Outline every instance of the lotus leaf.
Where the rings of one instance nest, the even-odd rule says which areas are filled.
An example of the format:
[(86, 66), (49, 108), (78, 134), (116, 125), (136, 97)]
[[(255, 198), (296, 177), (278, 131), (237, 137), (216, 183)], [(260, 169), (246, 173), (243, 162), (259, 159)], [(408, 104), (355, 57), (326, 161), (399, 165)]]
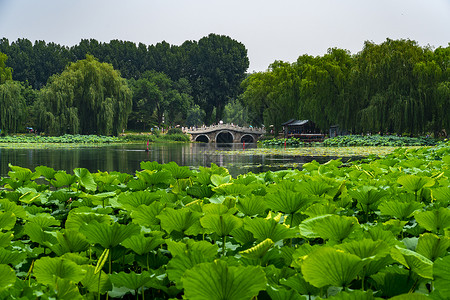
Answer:
[(212, 183), (215, 187), (219, 186), (223, 184), (229, 183), (231, 179), (232, 179), (230, 175), (224, 175), (224, 176), (216, 174), (212, 174), (210, 178), (210, 179)]
[(13, 228), (16, 222), (16, 217), (14, 213), (10, 211), (6, 212), (0, 212), (0, 230), (9, 230)]
[(434, 261), (438, 258), (446, 255), (450, 246), (450, 238), (443, 236), (439, 236), (429, 233), (425, 233), (420, 236), (418, 242), (416, 249), (416, 252), (424, 256), (430, 260)]
[(255, 240), (254, 236), (253, 236), (252, 232), (249, 231), (245, 229), (244, 228), (243, 226), (232, 231), (231, 234), (235, 240), (241, 244), (242, 245), (248, 244), (252, 244)]
[(345, 252), (341, 250), (328, 247), (321, 247), (310, 253), (304, 260), (301, 269), (304, 279), (311, 284), (319, 288), (329, 285), (339, 287), (343, 287), (347, 286), (355, 279), (357, 275), (362, 269), (365, 263), (362, 259), (355, 255)]
[(302, 296), (296, 291), (291, 289), (289, 290), (283, 287), (279, 286), (275, 287), (271, 285), (270, 284), (267, 288), (267, 292), (271, 299), (278, 300), (307, 300), (306, 296)]
[(378, 299), (380, 300), (383, 298), (379, 298), (374, 296), (372, 291), (371, 291), (352, 290), (354, 291), (346, 292), (348, 291), (342, 291), (335, 295), (327, 298), (327, 299), (334, 300), (374, 300)]
[(281, 285), (289, 287), (294, 290), (303, 295), (313, 295), (318, 293), (319, 289), (315, 287), (307, 282), (305, 280), (301, 274), (299, 273), (298, 273), (293, 276), (291, 276), (286, 279), (281, 279), (280, 282)]
[(214, 193), (211, 188), (207, 185), (203, 184), (204, 185), (196, 185), (188, 187), (186, 191), (190, 195), (200, 199), (207, 198), (211, 197)]
[(267, 239), (253, 247), (246, 250), (242, 251), (239, 252), (242, 257), (252, 259), (258, 259), (262, 258), (273, 245), (274, 244), (272, 240), (268, 239)]
[(112, 290), (112, 284), (109, 275), (102, 271), (100, 271), (102, 275), (95, 273), (95, 268), (96, 267), (87, 265), (83, 267), (86, 271), (86, 275), (85, 276), (81, 281), (82, 285), (87, 288), (90, 292), (103, 294), (107, 292)]
[(391, 250), (391, 257), (412, 271), (418, 274), (419, 276), (430, 279), (433, 279), (433, 273), (432, 275), (433, 267), (433, 262), (424, 256), (416, 252), (406, 249), (401, 248), (395, 245)]
[(97, 185), (94, 180), (92, 174), (85, 168), (76, 168), (75, 170), (74, 168), (74, 173), (77, 178), (79, 182), (86, 190), (90, 191), (94, 191), (97, 189)]
[(444, 256), (446, 257), (436, 259), (433, 266), (433, 273), (435, 281), (434, 280), (435, 289), (439, 291), (441, 295), (450, 295), (450, 256)]
[(362, 187), (347, 191), (354, 199), (356, 199), (361, 208), (366, 214), (371, 211), (376, 209), (381, 199), (387, 195), (387, 191), (377, 189), (376, 187), (370, 186), (362, 186)]
[(416, 294), (406, 293), (408, 294), (404, 294), (392, 297), (390, 300), (427, 300), (431, 298), (426, 296), (427, 295), (420, 294)]
[(35, 167), (35, 169), (38, 173), (42, 175), (48, 180), (49, 180), (53, 179), (56, 173), (56, 171), (52, 168), (45, 166), (37, 166), (39, 167)]
[(160, 214), (164, 208), (163, 204), (159, 202), (154, 202), (150, 205), (141, 205), (135, 209), (131, 212), (131, 216), (133, 220), (133, 223), (140, 224), (138, 225), (149, 227), (153, 225), (157, 225), (161, 222), (160, 221), (156, 216)]
[(144, 190), (147, 188), (147, 184), (145, 180), (141, 178), (136, 178), (138, 179), (133, 179), (129, 181), (128, 180), (127, 187), (128, 189), (136, 191), (140, 190)]
[(27, 216), (25, 210), (22, 206), (17, 205), (13, 202), (10, 201), (6, 199), (1, 199), (0, 202), (0, 209), (4, 212), (10, 212), (14, 214), (17, 218), (25, 219)]
[(322, 203), (316, 203), (307, 207), (305, 211), (303, 213), (309, 216), (310, 217), (317, 217), (322, 215), (333, 214), (334, 214), (340, 210), (334, 203), (330, 202), (326, 202)]
[(427, 177), (423, 177), (415, 175), (405, 175), (405, 176), (398, 177), (397, 182), (407, 189), (415, 193), (416, 193), (423, 188), (433, 186), (435, 183), (434, 179)]
[(305, 194), (285, 189), (277, 189), (276, 191), (270, 192), (263, 198), (265, 202), (267, 207), (269, 207), (275, 211), (280, 211), (284, 213), (291, 214), (303, 208), (310, 203), (310, 198)]
[(266, 239), (270, 239), (275, 243), (281, 240), (292, 238), (296, 237), (298, 235), (294, 229), (291, 229), (284, 225), (278, 223), (275, 219), (271, 219), (253, 218), (255, 219), (246, 218), (244, 221), (244, 229), (250, 231), (257, 240), (262, 241)]
[(182, 232), (192, 234), (196, 234), (201, 233), (201, 229), (200, 222), (201, 213), (191, 211), (186, 208), (176, 210), (172, 208), (166, 208), (156, 217), (161, 220), (161, 227), (169, 233), (172, 233), (173, 231)]
[(354, 217), (350, 217), (334, 215), (324, 215), (319, 217), (311, 218), (307, 219), (300, 224), (300, 234), (305, 237), (310, 238), (317, 238), (319, 237), (325, 240), (329, 240), (339, 242), (343, 240), (349, 236), (352, 232), (359, 228), (358, 220)]
[(92, 212), (87, 212), (80, 210), (75, 209), (70, 212), (68, 216), (65, 224), (65, 228), (68, 229), (75, 230), (79, 230), (80, 227), (85, 224), (88, 224), (94, 221), (109, 224), (113, 221), (112, 220), (111, 216), (104, 214), (100, 214)]
[(53, 234), (51, 232), (45, 231), (37, 224), (33, 223), (26, 223), (24, 226), (24, 233), (30, 237), (30, 240), (41, 245), (56, 244), (57, 240)]
[(137, 207), (141, 205), (149, 205), (160, 198), (161, 196), (159, 194), (146, 191), (137, 191), (135, 192), (121, 193), (118, 198), (118, 202), (122, 204), (123, 208), (127, 209), (128, 210), (132, 210)]
[(212, 214), (223, 215), (229, 213), (228, 211), (229, 211), (228, 207), (222, 204), (209, 203), (211, 204), (207, 204), (203, 205), (202, 210), (205, 214)]
[(140, 165), (141, 169), (145, 170), (149, 170), (151, 171), (155, 170), (158, 171), (162, 170), (163, 167), (164, 166), (155, 161), (144, 161), (140, 163)]
[(422, 212), (415, 214), (415, 218), (419, 225), (428, 230), (432, 232), (437, 234), (441, 234), (445, 229), (450, 227), (450, 209), (442, 207), (441, 208), (428, 211)]
[(71, 252), (79, 252), (87, 250), (89, 246), (85, 236), (76, 230), (71, 229), (67, 229), (62, 232), (58, 232), (56, 237), (58, 242), (55, 245), (51, 246), (52, 251), (53, 251), (59, 255), (63, 255), (64, 253)]
[(60, 222), (54, 218), (54, 217), (47, 213), (39, 213), (29, 217), (28, 220), (30, 223), (34, 223), (40, 226), (41, 228), (45, 229), (52, 226), (59, 226), (60, 224)]
[(219, 236), (223, 237), (229, 235), (231, 231), (240, 227), (243, 225), (243, 221), (239, 218), (233, 215), (229, 214), (220, 215), (216, 214), (207, 214), (200, 219), (200, 222), (203, 227), (209, 231), (215, 233)]
[(113, 223), (112, 225), (104, 223), (100, 223), (95, 220), (87, 224), (85, 224), (80, 227), (80, 232), (85, 235), (88, 241), (95, 244), (100, 244), (104, 248), (110, 249), (118, 245), (126, 239), (134, 235), (139, 234), (140, 230), (139, 226), (135, 224), (122, 225), (117, 223)]
[(145, 254), (153, 250), (160, 245), (164, 243), (162, 237), (164, 233), (162, 232), (151, 232), (152, 236), (148, 237), (141, 233), (130, 237), (121, 243), (123, 246), (132, 250), (138, 254), (141, 255)]
[(128, 288), (132, 290), (136, 290), (144, 286), (147, 282), (151, 280), (151, 273), (144, 270), (141, 274), (140, 272), (139, 274), (132, 271), (133, 272), (127, 273), (124, 272), (114, 273), (110, 275), (110, 279), (114, 286), (120, 287), (124, 287)]
[(26, 254), (22, 252), (8, 250), (3, 248), (4, 247), (0, 247), (0, 265), (3, 264), (10, 264), (14, 266), (18, 264), (23, 261), (26, 257)]
[(73, 175), (68, 174), (64, 171), (59, 171), (54, 175), (54, 179), (50, 180), (50, 182), (55, 188), (59, 188), (63, 186), (69, 186), (75, 182), (76, 181), (76, 177)]
[(0, 230), (0, 247), (7, 247), (11, 244), (10, 243), (14, 237), (13, 233), (9, 231), (7, 232), (1, 232)]
[(389, 201), (385, 201), (379, 205), (379, 209), (382, 215), (386, 215), (391, 216), (397, 218), (401, 220), (406, 220), (412, 216), (414, 212), (419, 210), (423, 208), (425, 204), (413, 201), (406, 202), (394, 200)]
[(49, 257), (43, 257), (35, 261), (33, 272), (38, 282), (56, 287), (57, 279), (65, 279), (69, 280), (74, 283), (78, 283), (85, 276), (85, 272), (82, 267), (73, 262), (69, 260), (57, 257), (53, 258)]
[(177, 179), (182, 179), (190, 177), (192, 175), (193, 175), (192, 171), (186, 166), (179, 166), (174, 162), (173, 161), (163, 165), (163, 168), (167, 170), (171, 173), (172, 173), (172, 176)]
[(237, 267), (229, 266), (225, 261), (217, 260), (209, 263), (202, 263), (186, 271), (182, 279), (186, 298), (193, 300), (243, 300), (250, 299), (258, 294), (262, 290), (266, 290), (266, 279), (262, 268), (253, 266), (243, 267), (241, 266)]
[(262, 215), (266, 209), (267, 208), (263, 199), (263, 197), (251, 194), (244, 197), (239, 197), (238, 201), (236, 204), (237, 208), (243, 213), (248, 216)]
[(143, 170), (145, 171), (138, 172), (136, 173), (137, 177), (143, 180), (147, 183), (153, 186), (157, 185), (163, 187), (167, 187), (173, 179), (172, 174), (167, 170), (155, 171)]
[(0, 264), (0, 291), (4, 290), (13, 286), (16, 281), (16, 275), (13, 269), (7, 265), (5, 264)]

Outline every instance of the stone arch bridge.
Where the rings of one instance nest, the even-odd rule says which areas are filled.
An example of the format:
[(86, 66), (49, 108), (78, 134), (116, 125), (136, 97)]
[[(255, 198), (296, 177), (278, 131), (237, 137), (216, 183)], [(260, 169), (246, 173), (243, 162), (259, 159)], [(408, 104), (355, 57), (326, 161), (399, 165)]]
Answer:
[(265, 133), (264, 129), (255, 128), (251, 127), (242, 127), (230, 124), (220, 124), (206, 127), (194, 128), (189, 130), (185, 130), (185, 133), (191, 134), (191, 141), (213, 143), (254, 143)]

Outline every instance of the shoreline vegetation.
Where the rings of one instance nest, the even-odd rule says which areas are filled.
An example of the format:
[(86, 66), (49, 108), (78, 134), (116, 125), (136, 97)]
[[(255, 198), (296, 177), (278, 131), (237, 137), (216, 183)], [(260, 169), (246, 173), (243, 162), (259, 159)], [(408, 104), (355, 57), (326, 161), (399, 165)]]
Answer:
[[(49, 298), (94, 299), (107, 295), (111, 298), (174, 299), (222, 299), (231, 294), (240, 295), (234, 299), (268, 298), (299, 299), (303, 296), (343, 299), (372, 299), (375, 295), (384, 299), (406, 299), (410, 297), (442, 299), (449, 294), (450, 243), (449, 230), (450, 141), (433, 147), (399, 148), (384, 157), (346, 164), (336, 159), (321, 165), (315, 161), (305, 164), (302, 170), (287, 170), (242, 174), (233, 179), (226, 168), (213, 165), (195, 170), (173, 163), (141, 162), (141, 169), (134, 174), (115, 172), (91, 172), (83, 168), (58, 171), (45, 166), (37, 166), (34, 170), (10, 165), (9, 178), (0, 178), (0, 298), (34, 299), (46, 294)], [(201, 290), (209, 297), (196, 297)]]

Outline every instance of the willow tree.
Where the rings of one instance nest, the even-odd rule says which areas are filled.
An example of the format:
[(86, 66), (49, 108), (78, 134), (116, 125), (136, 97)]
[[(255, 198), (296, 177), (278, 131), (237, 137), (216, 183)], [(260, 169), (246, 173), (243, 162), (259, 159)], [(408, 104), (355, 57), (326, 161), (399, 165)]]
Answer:
[(76, 134), (118, 135), (126, 126), (128, 117), (132, 107), (132, 94), (126, 82), (110, 64), (98, 62), (93, 56), (87, 55), (85, 59), (72, 63), (59, 75), (55, 75), (50, 78), (46, 86), (42, 90), (37, 104), (38, 116), (38, 128), (50, 134), (58, 135), (67, 133)]
[(18, 82), (9, 80), (4, 83), (0, 85), (0, 128), (3, 133), (15, 133), (22, 130), (25, 130), (24, 122), (26, 118), (27, 112), (24, 98), (22, 95), (23, 86)]

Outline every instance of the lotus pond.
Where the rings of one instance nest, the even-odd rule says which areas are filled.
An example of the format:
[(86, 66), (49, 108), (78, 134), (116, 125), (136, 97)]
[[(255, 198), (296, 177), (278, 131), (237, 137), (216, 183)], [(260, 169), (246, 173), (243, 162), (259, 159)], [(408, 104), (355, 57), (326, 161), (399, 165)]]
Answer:
[(109, 298), (152, 299), (360, 299), (449, 299), (450, 291), (450, 143), (431, 148), (399, 149), (379, 159), (367, 159), (365, 163), (344, 164), (338, 159), (321, 165), (314, 161), (303, 165), (303, 170), (288, 170), (231, 176), (226, 168), (213, 165), (195, 170), (173, 163), (142, 162), (139, 170), (131, 174), (119, 172), (91, 172), (85, 168), (76, 168), (72, 172), (41, 166), (31, 169), (10, 165), (8, 175), (0, 180), (0, 299), (100, 299)]

